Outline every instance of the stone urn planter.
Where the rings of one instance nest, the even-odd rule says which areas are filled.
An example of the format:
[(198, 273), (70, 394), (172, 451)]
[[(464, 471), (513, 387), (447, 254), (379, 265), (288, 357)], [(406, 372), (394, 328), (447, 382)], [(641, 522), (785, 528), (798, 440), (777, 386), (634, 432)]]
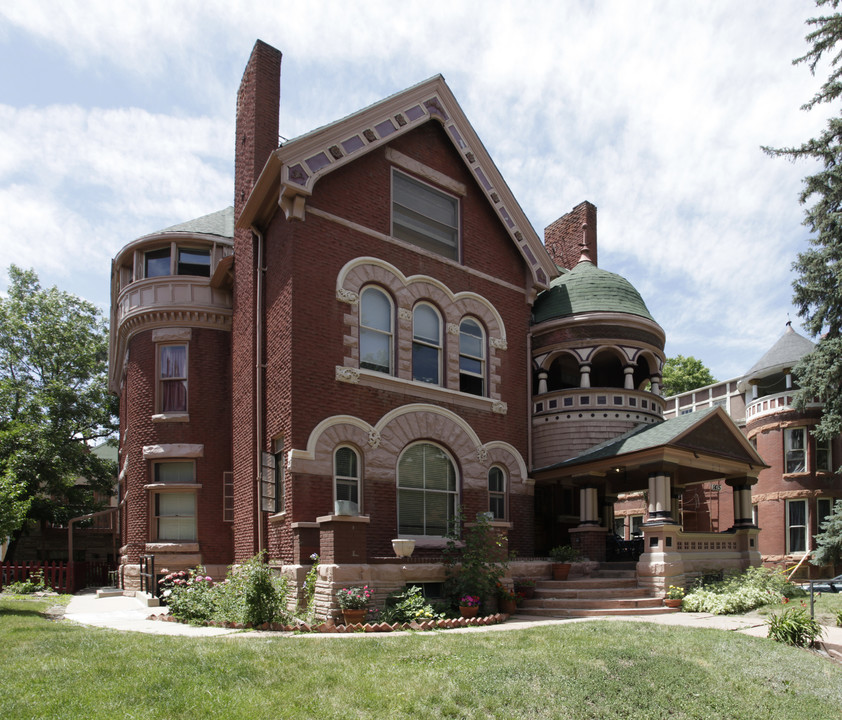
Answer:
[(415, 540), (409, 539), (392, 539), (391, 541), (394, 553), (399, 558), (403, 557), (407, 558), (411, 556), (415, 547)]

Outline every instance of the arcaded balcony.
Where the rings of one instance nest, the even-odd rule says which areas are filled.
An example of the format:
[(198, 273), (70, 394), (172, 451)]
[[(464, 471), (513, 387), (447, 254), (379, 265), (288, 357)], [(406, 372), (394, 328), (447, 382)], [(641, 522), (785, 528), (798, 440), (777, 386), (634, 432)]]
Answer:
[(663, 418), (665, 403), (663, 398), (648, 391), (613, 388), (568, 388), (533, 396), (533, 415), (568, 413), (607, 413), (610, 418), (617, 414), (623, 417), (630, 415), (640, 421), (654, 418), (659, 420)]

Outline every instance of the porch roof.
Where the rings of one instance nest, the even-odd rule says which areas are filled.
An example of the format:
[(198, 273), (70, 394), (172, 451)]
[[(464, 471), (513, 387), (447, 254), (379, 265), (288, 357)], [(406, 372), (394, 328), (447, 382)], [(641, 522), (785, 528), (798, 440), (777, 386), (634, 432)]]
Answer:
[(713, 407), (653, 424), (643, 424), (622, 435), (592, 447), (572, 458), (534, 471), (536, 479), (545, 479), (582, 476), (612, 478), (614, 485), (630, 486), (616, 489), (629, 489), (645, 480), (648, 473), (659, 469), (670, 471), (677, 475), (676, 481), (682, 484), (707, 481), (711, 479), (746, 476), (754, 477), (767, 466), (736, 425), (721, 407)]

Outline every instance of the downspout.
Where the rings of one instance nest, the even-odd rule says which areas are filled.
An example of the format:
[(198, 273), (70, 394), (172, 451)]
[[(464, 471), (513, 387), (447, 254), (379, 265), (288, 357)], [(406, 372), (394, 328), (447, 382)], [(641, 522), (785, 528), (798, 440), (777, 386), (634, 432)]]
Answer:
[(257, 554), (262, 554), (264, 547), (262, 520), (262, 472), (263, 464), (262, 460), (263, 446), (263, 373), (264, 367), (262, 362), (263, 354), (263, 280), (265, 271), (264, 262), (264, 237), (261, 231), (252, 225), (251, 230), (257, 238), (258, 243), (257, 252), (256, 303), (256, 316), (255, 321), (256, 335), (255, 350), (256, 354), (255, 401), (255, 445), (257, 466), (256, 481), (256, 499), (255, 512), (257, 528)]

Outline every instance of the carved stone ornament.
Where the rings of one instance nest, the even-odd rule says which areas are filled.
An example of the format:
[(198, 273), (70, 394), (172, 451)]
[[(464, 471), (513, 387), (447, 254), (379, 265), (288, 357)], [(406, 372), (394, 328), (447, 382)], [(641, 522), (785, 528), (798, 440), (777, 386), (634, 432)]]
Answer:
[(336, 366), (336, 380), (353, 384), (357, 384), (359, 381), (359, 370), (356, 368), (341, 366)]
[(466, 153), (466, 157), (469, 163), (474, 163), (475, 161), (475, 155), (470, 151)]
[(507, 414), (507, 403), (498, 400), (493, 402), (492, 407), (492, 412), (499, 414), (503, 414), (503, 415)]
[(477, 447), (476, 453), (478, 462), (485, 464), (488, 460), (488, 452), (486, 447), (484, 445)]
[(371, 429), (369, 432), (368, 443), (371, 448), (376, 449), (380, 446), (381, 438), (380, 433), (375, 429)]
[(336, 159), (341, 159), (343, 156), (341, 149), (336, 145), (334, 145), (329, 148), (329, 150), (332, 156)]
[(341, 301), (350, 305), (357, 305), (359, 302), (359, 295), (352, 291), (348, 290), (344, 288), (338, 288), (336, 294), (337, 299)]
[(492, 347), (496, 349), (503, 350), (507, 350), (507, 340), (504, 338), (500, 338), (492, 337), (489, 342)]
[(459, 326), (453, 323), (447, 323), (446, 328), (447, 333), (453, 335), (459, 335)]
[(398, 316), (400, 320), (410, 321), (412, 318), (412, 311), (406, 308), (400, 307), (398, 310)]

